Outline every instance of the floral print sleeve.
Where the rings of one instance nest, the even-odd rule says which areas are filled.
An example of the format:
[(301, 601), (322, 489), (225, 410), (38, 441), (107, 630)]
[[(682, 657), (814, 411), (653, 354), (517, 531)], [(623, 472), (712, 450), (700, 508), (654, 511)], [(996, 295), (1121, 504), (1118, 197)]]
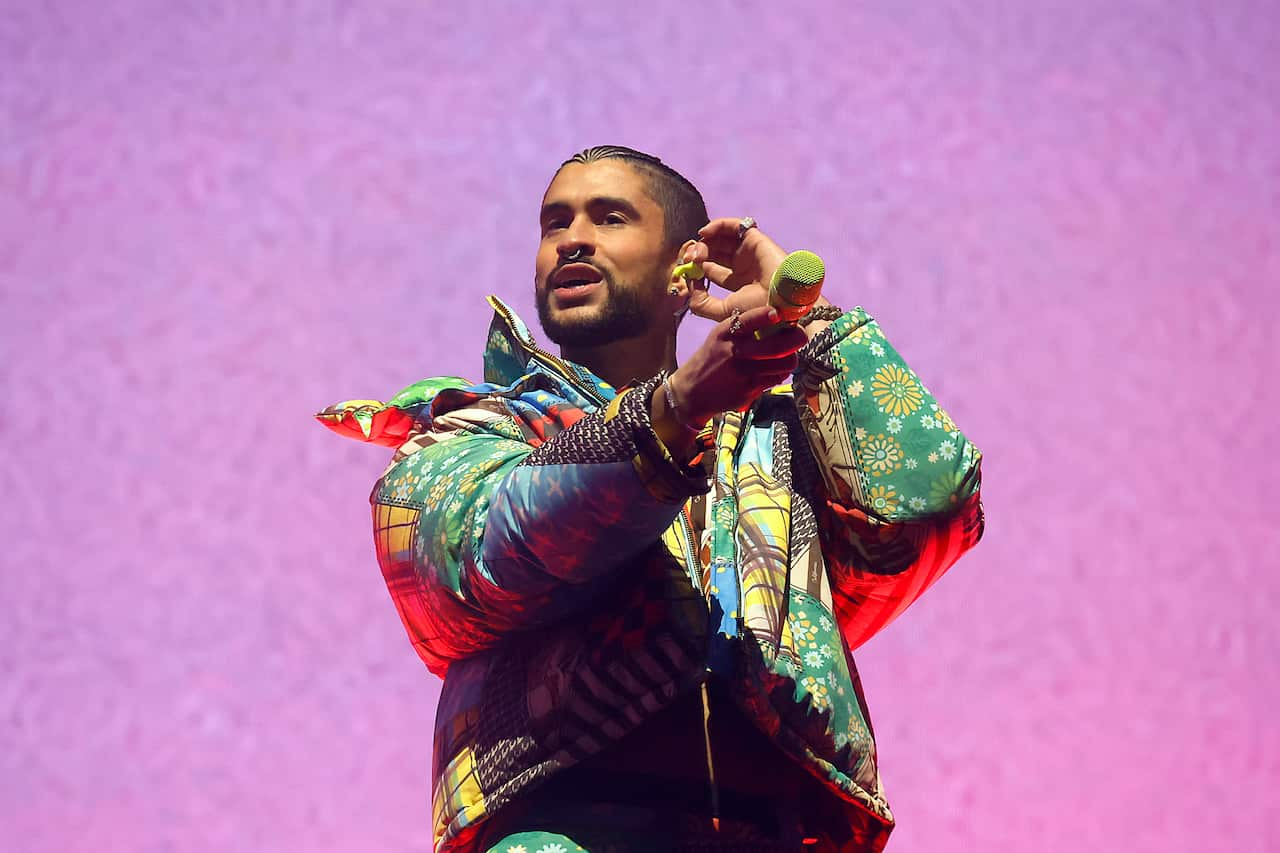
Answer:
[(923, 594), (983, 533), (983, 517), (979, 494), (981, 453), (960, 431), (947, 412), (886, 339), (877, 322), (859, 307), (837, 319), (803, 350), (794, 388), (800, 416), (824, 482), (827, 506), (818, 508), (822, 549), (832, 580), (834, 603), (847, 641), (852, 649), (885, 626)]

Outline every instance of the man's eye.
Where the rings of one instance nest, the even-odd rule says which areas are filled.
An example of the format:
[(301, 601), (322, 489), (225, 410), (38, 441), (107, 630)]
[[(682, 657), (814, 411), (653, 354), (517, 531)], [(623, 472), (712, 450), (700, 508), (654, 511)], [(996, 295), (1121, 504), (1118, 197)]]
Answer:
[(549, 232), (567, 227), (563, 220), (553, 220), (548, 222), (544, 226), (544, 232)]
[(610, 213), (605, 218), (605, 223), (610, 224), (624, 224), (626, 221), (625, 217), (617, 213)]

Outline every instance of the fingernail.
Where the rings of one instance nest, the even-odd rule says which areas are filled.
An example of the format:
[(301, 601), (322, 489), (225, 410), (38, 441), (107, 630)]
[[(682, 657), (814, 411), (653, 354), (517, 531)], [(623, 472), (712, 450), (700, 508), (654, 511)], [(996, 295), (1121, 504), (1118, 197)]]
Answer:
[(771, 321), (776, 321), (779, 316), (778, 311), (774, 308), (771, 307), (768, 314), (768, 319)]

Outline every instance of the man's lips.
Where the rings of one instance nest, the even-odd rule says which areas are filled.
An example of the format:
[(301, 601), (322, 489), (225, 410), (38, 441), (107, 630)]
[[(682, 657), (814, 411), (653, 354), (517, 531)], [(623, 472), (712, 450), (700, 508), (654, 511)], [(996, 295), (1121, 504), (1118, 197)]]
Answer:
[(603, 274), (592, 265), (584, 263), (572, 263), (562, 267), (550, 277), (550, 285), (555, 289), (592, 284), (603, 280)]

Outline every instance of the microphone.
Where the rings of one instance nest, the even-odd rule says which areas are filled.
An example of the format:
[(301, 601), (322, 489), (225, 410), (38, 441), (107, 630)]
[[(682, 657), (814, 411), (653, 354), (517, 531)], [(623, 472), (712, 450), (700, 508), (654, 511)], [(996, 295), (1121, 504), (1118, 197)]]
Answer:
[(788, 327), (793, 327), (808, 312), (819, 297), (825, 276), (825, 265), (817, 254), (804, 250), (797, 250), (787, 255), (774, 273), (770, 284), (768, 297), (770, 306), (776, 310), (779, 316), (779, 322), (756, 331), (755, 335), (758, 340), (762, 340)]
[(769, 304), (777, 311), (782, 322), (792, 326), (808, 312), (819, 297), (825, 274), (825, 265), (817, 254), (804, 250), (798, 250), (787, 255), (773, 275), (769, 290)]

